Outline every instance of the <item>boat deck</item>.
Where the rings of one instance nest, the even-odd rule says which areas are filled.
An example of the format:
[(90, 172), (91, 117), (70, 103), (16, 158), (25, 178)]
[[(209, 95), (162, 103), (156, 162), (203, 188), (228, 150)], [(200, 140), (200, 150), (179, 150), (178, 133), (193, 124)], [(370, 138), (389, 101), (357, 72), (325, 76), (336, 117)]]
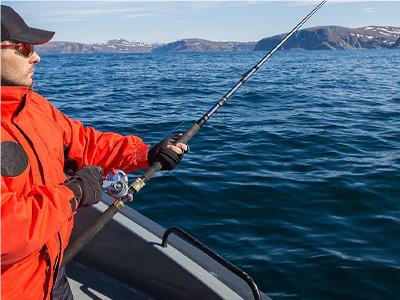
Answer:
[(152, 300), (153, 298), (143, 293), (138, 291), (119, 281), (105, 274), (98, 272), (79, 263), (72, 260), (67, 266), (67, 274), (73, 295), (75, 300), (107, 300), (111, 299), (128, 300)]

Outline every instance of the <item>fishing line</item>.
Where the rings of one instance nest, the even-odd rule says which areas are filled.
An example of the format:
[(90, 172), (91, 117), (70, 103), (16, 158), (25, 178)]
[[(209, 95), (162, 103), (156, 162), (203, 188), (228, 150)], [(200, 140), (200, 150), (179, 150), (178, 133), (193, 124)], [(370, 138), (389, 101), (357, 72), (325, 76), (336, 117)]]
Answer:
[(176, 129), (174, 129), (170, 132), (170, 136), (171, 135), (177, 134), (175, 133), (181, 131), (180, 129), (184, 127), (183, 126), (187, 121), (184, 120), (179, 123), (181, 124), (179, 124), (174, 128)]

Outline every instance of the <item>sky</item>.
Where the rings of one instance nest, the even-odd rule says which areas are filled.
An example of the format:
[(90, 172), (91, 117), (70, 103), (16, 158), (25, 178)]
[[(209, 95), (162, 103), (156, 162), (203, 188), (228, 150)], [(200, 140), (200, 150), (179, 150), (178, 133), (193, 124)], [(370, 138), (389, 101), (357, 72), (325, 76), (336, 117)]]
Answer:
[[(164, 1), (51, 1), (2, 1), (2, 4), (12, 6), (25, 20), (29, 26), (44, 29), (55, 31), (54, 41), (70, 41), (88, 43), (105, 42), (111, 39), (122, 38), (132, 41), (157, 42), (169, 42), (187, 38), (200, 38), (217, 41), (257, 41), (266, 37), (290, 31), (318, 2), (313, 1)], [(400, 1), (337, 1), (331, 0), (306, 23), (305, 27), (324, 25), (339, 25), (349, 27), (359, 27), (371, 25), (394, 26), (400, 27)]]

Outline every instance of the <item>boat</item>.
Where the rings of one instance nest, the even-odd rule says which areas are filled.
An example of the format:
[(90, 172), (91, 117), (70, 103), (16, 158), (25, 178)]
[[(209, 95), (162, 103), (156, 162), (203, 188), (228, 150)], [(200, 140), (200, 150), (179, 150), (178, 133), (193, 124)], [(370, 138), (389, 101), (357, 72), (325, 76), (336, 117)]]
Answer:
[[(270, 298), (259, 290), (250, 276), (211, 250), (182, 229), (175, 227), (166, 229), (128, 206), (125, 206), (66, 266), (66, 271), (75, 300), (98, 299), (166, 299), (170, 300), (193, 299), (261, 299), (265, 300)], [(76, 214), (74, 228), (71, 238), (71, 243), (92, 223), (115, 201), (105, 194), (102, 201), (92, 206), (83, 208)]]

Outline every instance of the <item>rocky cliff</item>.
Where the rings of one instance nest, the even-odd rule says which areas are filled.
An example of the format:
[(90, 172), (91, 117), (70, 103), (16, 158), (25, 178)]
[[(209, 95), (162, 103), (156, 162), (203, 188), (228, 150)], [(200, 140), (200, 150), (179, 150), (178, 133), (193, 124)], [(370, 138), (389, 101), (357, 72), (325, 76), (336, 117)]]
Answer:
[[(400, 27), (378, 26), (371, 26), (359, 28), (349, 28), (338, 26), (321, 26), (304, 29), (299, 31), (288, 40), (281, 48), (285, 50), (299, 49), (304, 50), (328, 50), (351, 49), (367, 49), (394, 48), (400, 36)], [(254, 50), (262, 50), (266, 51), (272, 49), (286, 34), (281, 34), (275, 36), (263, 39), (258, 42)]]

